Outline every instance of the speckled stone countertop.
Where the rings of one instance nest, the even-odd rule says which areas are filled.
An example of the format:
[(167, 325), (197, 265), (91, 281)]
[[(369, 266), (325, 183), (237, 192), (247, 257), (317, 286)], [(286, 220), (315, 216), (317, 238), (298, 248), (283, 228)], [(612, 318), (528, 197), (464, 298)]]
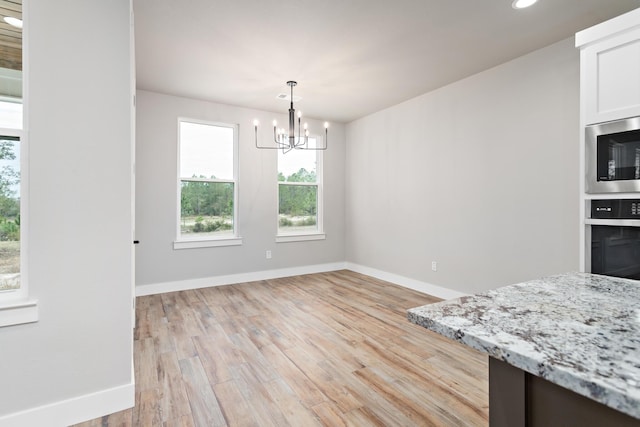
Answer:
[(480, 351), (509, 364), (639, 419), (640, 415), (640, 282), (636, 281), (582, 273), (569, 273), (521, 283), (497, 289), (484, 293), (414, 308), (407, 312), (410, 321)]

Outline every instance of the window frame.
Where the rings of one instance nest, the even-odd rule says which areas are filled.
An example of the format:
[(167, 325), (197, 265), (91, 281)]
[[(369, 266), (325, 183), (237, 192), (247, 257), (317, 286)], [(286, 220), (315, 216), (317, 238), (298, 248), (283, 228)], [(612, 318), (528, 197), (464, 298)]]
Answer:
[[(176, 237), (173, 245), (174, 250), (181, 249), (188, 249), (208, 247), (231, 246), (242, 245), (242, 239), (239, 235), (238, 225), (239, 197), (238, 173), (239, 167), (239, 125), (235, 124), (182, 117), (178, 117), (177, 124), (177, 138), (176, 201)], [(194, 179), (188, 178), (189, 181), (223, 183), (232, 183), (234, 187), (233, 196), (233, 235), (225, 235), (218, 237), (214, 236), (190, 237), (181, 236), (181, 184), (186, 179), (180, 176), (181, 144), (181, 123), (187, 123), (210, 126), (229, 128), (233, 129), (233, 179)]]
[[(316, 153), (316, 183), (302, 182), (283, 182), (278, 180), (279, 165), (278, 161), (280, 157), (276, 156), (276, 184), (277, 192), (276, 215), (276, 235), (275, 242), (280, 243), (319, 240), (324, 240), (326, 237), (324, 230), (324, 192), (323, 190), (324, 150), (308, 150)], [(282, 232), (279, 224), (280, 202), (280, 185), (317, 186), (316, 195), (317, 200), (316, 211), (316, 221), (317, 229), (313, 231), (287, 232)], [(314, 138), (316, 141), (316, 146), (322, 146), (323, 142), (323, 137), (318, 135), (309, 135), (309, 138)]]

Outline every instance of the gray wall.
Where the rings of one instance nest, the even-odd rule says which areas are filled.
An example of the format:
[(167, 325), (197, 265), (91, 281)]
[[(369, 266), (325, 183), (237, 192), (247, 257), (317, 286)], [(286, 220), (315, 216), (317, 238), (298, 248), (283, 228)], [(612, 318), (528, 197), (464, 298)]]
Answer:
[[(324, 228), (327, 240), (300, 242), (275, 243), (277, 223), (277, 154), (275, 150), (257, 150), (254, 144), (253, 118), (268, 127), (274, 118), (281, 123), (285, 123), (286, 102), (278, 114), (143, 91), (137, 91), (136, 145), (136, 236), (141, 241), (136, 250), (136, 286), (147, 285), (261, 271), (344, 261), (344, 125), (332, 123), (329, 136), (329, 148), (324, 154)], [(239, 124), (239, 232), (244, 241), (242, 246), (221, 247), (174, 250), (177, 210), (176, 204), (177, 178), (177, 117)], [(322, 130), (322, 122), (310, 120), (310, 127)], [(265, 257), (265, 250), (271, 250), (273, 258), (268, 261)]]
[[(541, 276), (578, 268), (578, 207), (579, 55), (569, 39), (351, 123), (347, 124), (346, 199), (347, 261), (444, 287), (470, 293)], [(431, 261), (438, 261), (438, 272), (431, 272)]]
[[(127, 0), (92, 2), (81, 0), (54, 2), (47, 0), (24, 1), (26, 77), (28, 88), (25, 110), (28, 115), (29, 173), (30, 178), (27, 241), (30, 297), (39, 300), (40, 319), (38, 323), (0, 328), (0, 416), (114, 388), (132, 383), (132, 334), (131, 156), (130, 25), (130, 6)], [(55, 419), (33, 425), (58, 425)]]

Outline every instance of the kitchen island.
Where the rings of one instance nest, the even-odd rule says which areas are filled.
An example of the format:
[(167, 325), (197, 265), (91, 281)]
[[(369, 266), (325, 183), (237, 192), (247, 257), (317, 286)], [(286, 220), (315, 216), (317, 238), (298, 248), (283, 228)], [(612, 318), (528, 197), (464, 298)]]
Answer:
[(490, 426), (514, 426), (591, 425), (640, 426), (640, 282), (584, 273), (569, 273), (521, 283), (474, 295), (415, 308), (407, 312), (410, 321), (489, 355)]

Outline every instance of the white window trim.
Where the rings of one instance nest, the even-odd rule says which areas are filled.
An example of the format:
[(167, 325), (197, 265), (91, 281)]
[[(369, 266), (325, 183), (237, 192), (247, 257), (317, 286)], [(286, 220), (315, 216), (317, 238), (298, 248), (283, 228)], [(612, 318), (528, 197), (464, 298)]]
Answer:
[(39, 318), (38, 313), (38, 301), (29, 297), (28, 286), (27, 252), (28, 238), (28, 186), (28, 142), (26, 137), (26, 133), (18, 129), (13, 129), (1, 128), (0, 134), (7, 136), (14, 136), (20, 138), (20, 155), (21, 159), (20, 166), (21, 185), (20, 190), (20, 214), (21, 224), (20, 231), (21, 235), (20, 260), (20, 289), (16, 290), (0, 292), (0, 327), (37, 322)]
[(22, 301), (3, 301), (3, 295), (0, 295), (0, 327), (10, 326), (37, 322), (39, 317), (38, 314), (38, 300), (30, 300), (26, 299)]
[[(185, 117), (178, 117), (177, 124), (177, 160), (176, 215), (176, 238), (173, 243), (173, 250), (213, 247), (232, 246), (242, 245), (243, 241), (239, 234), (238, 226), (239, 194), (238, 176), (239, 164), (238, 156), (239, 152), (239, 125), (220, 122), (215, 122), (189, 118)], [(234, 209), (233, 216), (234, 234), (215, 237), (211, 236), (186, 238), (181, 236), (180, 229), (181, 207), (181, 183), (183, 179), (180, 175), (180, 123), (182, 122), (230, 128), (233, 129), (234, 139), (233, 143), (234, 173), (233, 180), (213, 179), (202, 179), (203, 182), (230, 182), (234, 183)]]
[[(303, 241), (323, 240), (327, 238), (324, 232), (324, 223), (323, 216), (324, 208), (323, 185), (323, 174), (324, 168), (323, 166), (324, 150), (315, 150), (316, 154), (316, 183), (300, 182), (281, 182), (276, 180), (278, 198), (278, 202), (276, 207), (277, 229), (277, 233), (275, 239), (276, 243), (298, 242)], [(316, 209), (317, 217), (317, 230), (313, 231), (305, 231), (288, 233), (280, 231), (279, 220), (279, 184), (292, 185), (302, 185), (317, 186), (317, 205)], [(321, 145), (323, 142), (323, 137), (316, 135), (310, 135), (310, 137), (315, 138), (317, 142), (316, 145)]]
[(174, 241), (173, 246), (174, 250), (185, 249), (189, 249), (210, 247), (233, 246), (242, 245), (242, 238), (218, 238), (214, 239), (206, 239), (178, 240)]
[(325, 240), (326, 238), (325, 233), (308, 233), (304, 234), (281, 234), (276, 236), (275, 241), (277, 243), (298, 242), (302, 241)]

